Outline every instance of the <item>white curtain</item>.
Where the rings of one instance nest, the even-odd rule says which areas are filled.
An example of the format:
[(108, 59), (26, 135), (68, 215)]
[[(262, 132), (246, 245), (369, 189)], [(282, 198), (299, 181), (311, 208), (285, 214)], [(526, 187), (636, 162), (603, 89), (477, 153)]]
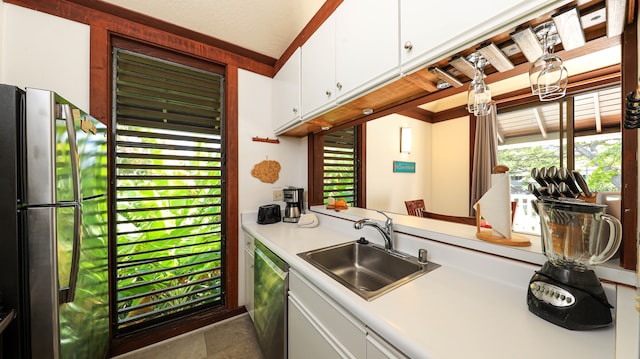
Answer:
[(494, 104), (489, 115), (476, 117), (476, 128), (474, 148), (474, 156), (472, 166), (472, 174), (470, 212), (470, 216), (475, 216), (475, 211), (472, 206), (477, 202), (491, 186), (491, 174), (494, 167), (498, 164), (497, 155), (497, 129), (496, 114), (497, 110)]

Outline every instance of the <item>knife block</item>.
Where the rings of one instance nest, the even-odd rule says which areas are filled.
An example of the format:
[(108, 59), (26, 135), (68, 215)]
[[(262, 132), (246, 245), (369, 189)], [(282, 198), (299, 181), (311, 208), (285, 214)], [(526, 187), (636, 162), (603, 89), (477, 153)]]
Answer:
[(480, 205), (478, 202), (476, 205), (476, 230), (477, 228), (476, 237), (479, 239), (489, 242), (503, 245), (523, 247), (532, 245), (529, 239), (521, 235), (512, 233), (511, 238), (507, 238), (497, 235), (493, 234), (493, 230), (481, 230), (481, 210)]

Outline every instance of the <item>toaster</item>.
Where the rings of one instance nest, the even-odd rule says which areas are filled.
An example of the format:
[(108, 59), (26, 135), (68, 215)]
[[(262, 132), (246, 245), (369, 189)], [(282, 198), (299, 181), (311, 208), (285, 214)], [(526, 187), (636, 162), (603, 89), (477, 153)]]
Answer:
[(281, 221), (281, 209), (279, 205), (275, 204), (271, 204), (269, 205), (264, 205), (259, 207), (257, 219), (257, 224), (269, 224), (276, 223)]

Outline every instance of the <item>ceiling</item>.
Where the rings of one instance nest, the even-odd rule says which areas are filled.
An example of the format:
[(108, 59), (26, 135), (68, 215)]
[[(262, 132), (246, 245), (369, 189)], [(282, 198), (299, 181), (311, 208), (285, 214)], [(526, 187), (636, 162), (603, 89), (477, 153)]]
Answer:
[(102, 1), (207, 35), (278, 60), (284, 52), (323, 4), (324, 0), (206, 0), (100, 0)]

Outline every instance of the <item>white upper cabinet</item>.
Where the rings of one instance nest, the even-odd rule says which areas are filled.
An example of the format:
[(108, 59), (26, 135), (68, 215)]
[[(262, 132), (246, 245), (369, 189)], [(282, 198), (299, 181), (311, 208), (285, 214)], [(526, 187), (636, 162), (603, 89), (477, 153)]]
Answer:
[(300, 122), (301, 118), (300, 100), (301, 70), (301, 51), (299, 47), (273, 78), (273, 128), (275, 133), (278, 134)]
[(323, 23), (313, 35), (309, 38), (301, 48), (302, 78), (302, 109), (304, 118), (310, 117), (320, 113), (334, 105), (336, 96), (335, 65), (335, 20), (333, 14)]
[(399, 5), (397, 0), (345, 0), (336, 11), (335, 15), (336, 53), (336, 86), (338, 102), (346, 101), (386, 81), (399, 74)]
[(553, 9), (566, 2), (561, 0), (495, 0), (473, 1), (469, 0), (435, 4), (431, 1), (417, 0), (400, 0), (400, 47), (402, 72), (410, 71), (421, 65), (437, 61), (446, 56), (454, 55), (456, 51), (475, 45), (497, 33), (502, 32), (521, 23), (534, 16)]

